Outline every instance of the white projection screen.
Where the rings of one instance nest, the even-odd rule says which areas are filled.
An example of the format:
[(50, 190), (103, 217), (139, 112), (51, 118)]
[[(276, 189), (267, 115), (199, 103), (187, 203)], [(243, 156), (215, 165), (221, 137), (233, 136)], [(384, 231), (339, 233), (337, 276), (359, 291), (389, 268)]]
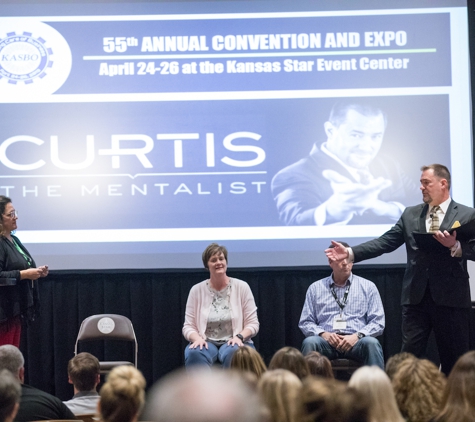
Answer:
[[(392, 226), (405, 206), (421, 203), (419, 183), (421, 165), (443, 162), (452, 172), (452, 196), (459, 202), (473, 207), (471, 112), (467, 3), (459, 0), (409, 1), (294, 1), (138, 2), (1, 2), (0, 15), (0, 194), (11, 197), (19, 215), (17, 234), (40, 264), (49, 264), (50, 269), (199, 268), (202, 250), (213, 241), (228, 246), (232, 267), (301, 266), (327, 264), (323, 252), (332, 238), (354, 244), (380, 235)], [(329, 115), (340, 106), (364, 118), (342, 134), (339, 129), (349, 121)], [(405, 250), (377, 258), (370, 263), (405, 263)], [(367, 151), (354, 150), (361, 138), (370, 138), (374, 145)], [(367, 159), (368, 180), (354, 169)], [(336, 151), (326, 147), (331, 137), (342, 146)]]

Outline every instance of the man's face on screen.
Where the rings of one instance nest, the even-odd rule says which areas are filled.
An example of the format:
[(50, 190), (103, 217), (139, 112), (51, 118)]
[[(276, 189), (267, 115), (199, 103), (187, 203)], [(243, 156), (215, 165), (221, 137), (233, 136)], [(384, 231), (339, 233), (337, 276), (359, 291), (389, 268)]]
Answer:
[(336, 127), (330, 122), (325, 122), (325, 128), (327, 135), (327, 148), (348, 166), (355, 168), (365, 168), (376, 156), (381, 146), (385, 129), (385, 122), (382, 114), (371, 116), (366, 116), (352, 109), (347, 112), (346, 119), (340, 126)]

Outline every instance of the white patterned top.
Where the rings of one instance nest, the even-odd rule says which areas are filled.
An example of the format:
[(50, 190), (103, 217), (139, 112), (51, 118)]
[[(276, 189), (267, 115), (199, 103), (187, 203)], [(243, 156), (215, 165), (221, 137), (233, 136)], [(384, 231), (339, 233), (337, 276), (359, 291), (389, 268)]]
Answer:
[(232, 278), (229, 283), (223, 290), (219, 291), (213, 289), (209, 284), (209, 280), (206, 284), (213, 296), (212, 302), (210, 306), (209, 314), (205, 333), (207, 340), (220, 343), (229, 340), (233, 335), (232, 319), (230, 301), (230, 297), (232, 286)]

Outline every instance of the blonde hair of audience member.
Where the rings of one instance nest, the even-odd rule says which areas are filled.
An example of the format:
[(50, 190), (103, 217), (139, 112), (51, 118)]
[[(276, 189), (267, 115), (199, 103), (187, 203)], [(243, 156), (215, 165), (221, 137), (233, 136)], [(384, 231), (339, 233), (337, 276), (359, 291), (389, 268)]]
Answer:
[(415, 359), (416, 357), (412, 353), (406, 352), (400, 352), (390, 357), (387, 361), (385, 367), (385, 371), (388, 376), (391, 380), (402, 362), (407, 359)]
[(448, 377), (447, 382), (442, 401), (442, 410), (435, 420), (438, 422), (473, 422), (475, 419), (475, 351), (471, 351), (466, 353), (457, 360)]
[(7, 369), (0, 370), (0, 422), (11, 422), (14, 420), (19, 408), (19, 404), (21, 396), (21, 388), (19, 380)]
[(363, 366), (356, 370), (351, 377), (347, 386), (351, 387), (365, 395), (369, 401), (369, 410), (371, 422), (404, 422), (397, 405), (391, 381), (385, 372), (377, 366)]
[(325, 356), (316, 351), (312, 351), (303, 357), (305, 358), (308, 365), (309, 369), (311, 375), (318, 376), (326, 378), (334, 378), (334, 375), (330, 360)]
[(285, 369), (268, 370), (261, 378), (258, 384), (258, 391), (263, 402), (270, 411), (270, 422), (292, 422), (297, 421), (296, 414), (297, 409), (296, 404), (302, 385), (300, 379), (293, 373)]
[(100, 391), (100, 400), (98, 406), (98, 410), (101, 417), (104, 422), (128, 422), (137, 421), (143, 407), (145, 400), (145, 391), (146, 382), (141, 372), (132, 366), (120, 366), (113, 369), (109, 374), (107, 378), (107, 382), (103, 385)]
[(304, 381), (299, 398), (297, 416), (299, 422), (369, 422), (369, 403), (367, 399), (361, 392), (349, 387), (343, 382), (328, 378), (307, 377)]
[(393, 377), (392, 382), (396, 399), (399, 409), (404, 418), (410, 422), (426, 422), (431, 420), (440, 412), (442, 397), (446, 382), (445, 377), (433, 363), (425, 359), (413, 358), (415, 359), (407, 359), (402, 362)]
[[(143, 420), (161, 422), (261, 422), (261, 405), (258, 396), (240, 376), (236, 376), (235, 371), (226, 371), (203, 367), (198, 367), (188, 371), (178, 370), (168, 375), (155, 384), (148, 395), (146, 407), (143, 416)], [(230, 372), (235, 374), (230, 376)]]
[(230, 366), (232, 370), (233, 369), (241, 371), (246, 371), (254, 373), (257, 377), (259, 379), (266, 370), (266, 366), (260, 354), (256, 350), (252, 348), (247, 346), (242, 347), (238, 348), (232, 357)]
[(280, 349), (275, 353), (270, 362), (268, 368), (269, 370), (280, 369), (286, 369), (294, 373), (301, 380), (310, 375), (310, 371), (307, 362), (304, 357), (302, 353), (297, 349), (292, 347), (287, 346)]

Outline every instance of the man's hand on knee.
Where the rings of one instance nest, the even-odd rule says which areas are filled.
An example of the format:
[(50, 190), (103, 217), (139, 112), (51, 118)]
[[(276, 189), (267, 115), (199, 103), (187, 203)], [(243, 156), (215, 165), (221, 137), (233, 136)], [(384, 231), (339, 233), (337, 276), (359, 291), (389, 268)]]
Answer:
[(359, 340), (357, 334), (355, 333), (350, 335), (342, 336), (339, 346), (339, 351), (346, 352), (350, 351), (357, 342)]
[(336, 349), (338, 349), (339, 346), (343, 337), (343, 336), (340, 335), (336, 333), (323, 332), (320, 335), (323, 339), (327, 341), (330, 345)]

